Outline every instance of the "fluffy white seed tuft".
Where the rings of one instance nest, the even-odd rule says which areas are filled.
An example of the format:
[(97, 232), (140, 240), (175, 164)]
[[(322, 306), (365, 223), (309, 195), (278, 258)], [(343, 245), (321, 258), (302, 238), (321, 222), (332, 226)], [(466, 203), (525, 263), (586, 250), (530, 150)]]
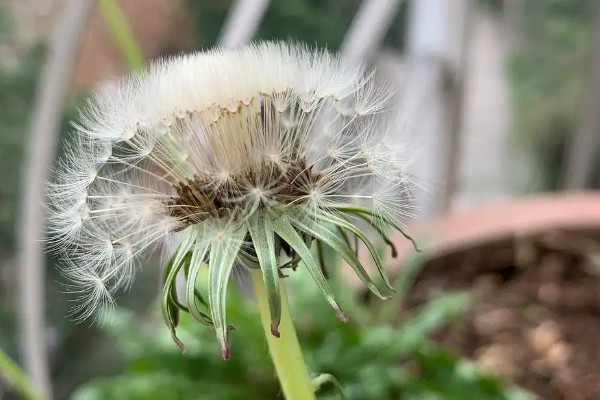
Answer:
[[(48, 186), (49, 246), (61, 255), (65, 272), (80, 289), (83, 300), (75, 311), (87, 318), (97, 307), (111, 303), (114, 292), (130, 285), (137, 267), (149, 253), (168, 242), (171, 253), (184, 241), (191, 247), (193, 242), (189, 237), (207, 231), (196, 226), (205, 222), (215, 227), (225, 221), (234, 228), (260, 209), (293, 205), (305, 209), (307, 215), (317, 215), (339, 205), (364, 205), (392, 221), (405, 218), (409, 208), (412, 184), (405, 160), (400, 159), (381, 143), (389, 131), (397, 129), (384, 114), (391, 109), (389, 89), (361, 67), (350, 64), (327, 52), (283, 43), (261, 43), (234, 50), (216, 50), (171, 58), (153, 63), (145, 71), (104, 87), (88, 103), (74, 127), (73, 139), (66, 147), (65, 156), (56, 164), (54, 180)], [(214, 237), (201, 239), (212, 241), (229, 240), (229, 229), (213, 229)]]

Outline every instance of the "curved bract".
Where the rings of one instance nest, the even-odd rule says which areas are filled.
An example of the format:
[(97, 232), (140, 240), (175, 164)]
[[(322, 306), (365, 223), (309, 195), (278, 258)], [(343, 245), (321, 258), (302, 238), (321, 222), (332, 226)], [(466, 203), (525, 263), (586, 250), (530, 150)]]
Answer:
[[(380, 257), (357, 223), (366, 220), (380, 236), (399, 227), (396, 222), (408, 213), (412, 187), (407, 162), (391, 152), (382, 139), (396, 127), (386, 115), (391, 92), (360, 67), (351, 65), (327, 52), (283, 43), (261, 43), (234, 50), (217, 50), (158, 61), (139, 74), (105, 87), (90, 100), (77, 123), (65, 157), (58, 162), (54, 180), (48, 186), (50, 248), (61, 256), (64, 271), (79, 288), (82, 299), (76, 311), (81, 318), (89, 317), (98, 306), (112, 301), (113, 292), (130, 284), (138, 265), (159, 245), (168, 255), (162, 300), (163, 314), (176, 340), (175, 329), (179, 310), (190, 312), (199, 322), (214, 326), (224, 357), (229, 355), (225, 306), (228, 280), (235, 265), (262, 269), (271, 315), (271, 332), (277, 336), (281, 310), (279, 280), (286, 268), (306, 267), (340, 319), (345, 319), (327, 284), (325, 267), (311, 252), (312, 243), (329, 246), (339, 253), (377, 297), (388, 298), (374, 285), (347, 238), (354, 236), (366, 245), (385, 283), (389, 285)], [(201, 297), (195, 285), (201, 266), (207, 264), (209, 273), (208, 298)], [(174, 286), (175, 276), (183, 270), (187, 276), (186, 304), (181, 304)]]

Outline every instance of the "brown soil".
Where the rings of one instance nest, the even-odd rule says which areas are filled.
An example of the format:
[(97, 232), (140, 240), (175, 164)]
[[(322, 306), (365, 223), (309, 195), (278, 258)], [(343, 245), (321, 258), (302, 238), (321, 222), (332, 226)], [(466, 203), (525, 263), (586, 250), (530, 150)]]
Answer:
[(600, 400), (600, 284), (600, 232), (581, 232), (575, 233), (555, 233), (514, 240), (506, 240), (443, 256), (428, 262), (417, 281), (413, 297), (414, 303), (420, 303), (434, 290), (473, 288), (478, 297), (471, 313), (464, 323), (440, 334), (438, 340), (475, 360), (483, 368), (500, 377), (513, 382), (547, 400)]

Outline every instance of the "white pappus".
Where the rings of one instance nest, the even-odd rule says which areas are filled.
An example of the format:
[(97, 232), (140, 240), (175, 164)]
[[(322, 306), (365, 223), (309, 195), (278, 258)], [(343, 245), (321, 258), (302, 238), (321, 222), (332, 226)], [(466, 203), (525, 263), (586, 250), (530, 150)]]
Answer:
[[(386, 284), (387, 278), (372, 244), (355, 223), (364, 219), (383, 237), (410, 213), (412, 182), (409, 172), (410, 160), (397, 158), (381, 140), (389, 130), (398, 129), (389, 116), (391, 91), (360, 66), (352, 65), (326, 51), (289, 43), (265, 42), (231, 50), (219, 49), (167, 59), (150, 64), (147, 69), (101, 89), (88, 103), (74, 127), (74, 133), (48, 187), (48, 246), (60, 256), (64, 271), (83, 298), (76, 310), (81, 319), (91, 316), (99, 306), (110, 303), (116, 290), (129, 287), (139, 264), (158, 247), (171, 248), (165, 273), (165, 288), (162, 299), (163, 313), (175, 339), (176, 312), (186, 310), (202, 323), (214, 325), (224, 358), (230, 356), (225, 318), (225, 299), (228, 279), (234, 265), (261, 269), (269, 295), (273, 335), (278, 335), (279, 313), (279, 279), (283, 268), (306, 267), (340, 318), (345, 319), (327, 285), (325, 268), (310, 251), (311, 244), (327, 245), (339, 253), (373, 292), (385, 299), (358, 260), (349, 238), (354, 236), (366, 244)], [(209, 270), (209, 296), (203, 300), (194, 289), (199, 267), (205, 263)], [(187, 275), (186, 306), (180, 304), (174, 291), (174, 276), (183, 268)], [(282, 253), (287, 253), (288, 262), (279, 262)], [(163, 246), (168, 241), (175, 241), (175, 246)]]

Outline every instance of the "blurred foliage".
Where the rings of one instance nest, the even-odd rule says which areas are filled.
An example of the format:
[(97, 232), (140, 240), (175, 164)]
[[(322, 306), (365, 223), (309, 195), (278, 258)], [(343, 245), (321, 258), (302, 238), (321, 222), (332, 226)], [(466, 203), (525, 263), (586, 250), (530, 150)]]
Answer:
[(539, 189), (557, 189), (562, 161), (568, 138), (576, 128), (579, 107), (582, 100), (582, 91), (590, 64), (589, 56), (595, 14), (598, 1), (546, 0), (527, 0), (524, 5), (523, 25), (519, 37), (518, 48), (509, 65), (509, 71), (512, 78), (512, 90), (516, 122), (516, 132), (519, 143), (529, 146), (538, 164), (542, 175)]
[[(0, 64), (0, 168), (3, 172), (3, 178), (0, 183), (0, 345), (14, 360), (19, 360), (18, 353), (17, 313), (19, 309), (17, 276), (14, 272), (15, 264), (13, 260), (15, 250), (21, 204), (20, 197), (25, 177), (25, 165), (31, 120), (38, 80), (44, 59), (46, 45), (38, 44), (29, 49), (21, 49), (17, 54), (8, 56)], [(96, 330), (89, 330), (87, 325), (77, 325), (65, 316), (70, 310), (64, 287), (59, 282), (61, 278), (51, 257), (47, 256), (45, 311), (49, 328), (48, 335), (52, 360), (54, 386), (58, 397), (72, 389), (72, 385), (104, 371), (113, 372), (119, 366), (112, 353), (112, 359), (102, 359), (108, 346)], [(82, 101), (80, 96), (72, 96), (66, 106), (60, 130), (63, 139), (69, 130), (69, 122), (75, 115), (77, 106)], [(15, 22), (0, 2), (0, 38), (6, 37), (10, 44)], [(90, 365), (89, 356), (94, 356), (97, 362)], [(93, 350), (81, 351), (84, 346)], [(4, 395), (0, 389), (0, 399)]]
[[(331, 282), (352, 322), (345, 324), (339, 322), (301, 267), (288, 282), (293, 292), (292, 311), (308, 365), (315, 373), (330, 373), (341, 383), (347, 400), (397, 399), (468, 400), (525, 400), (534, 398), (521, 390), (503, 385), (496, 379), (482, 373), (469, 361), (450, 353), (429, 340), (428, 336), (463, 316), (468, 309), (470, 297), (467, 293), (452, 293), (436, 295), (427, 303), (411, 311), (402, 310), (401, 301), (384, 303), (361, 301), (347, 288), (340, 290), (340, 277), (332, 277)], [(232, 359), (226, 362), (221, 360), (213, 332), (184, 316), (177, 330), (187, 349), (184, 355), (180, 355), (165, 328), (157, 335), (155, 321), (145, 323), (134, 318), (132, 314), (120, 311), (110, 329), (129, 360), (127, 369), (119, 376), (94, 380), (82, 386), (72, 396), (72, 400), (143, 400), (166, 398), (175, 400), (202, 399), (240, 400), (249, 398), (266, 399), (280, 398), (278, 384), (268, 356), (268, 349), (254, 304), (233, 293), (229, 298), (228, 317), (238, 328), (231, 333)], [(405, 295), (419, 265), (412, 262), (396, 282), (400, 299)], [(319, 389), (318, 398), (330, 400), (342, 398), (333, 384), (327, 384)]]
[[(317, 45), (335, 50), (339, 48), (350, 24), (361, 2), (360, 0), (279, 0), (271, 1), (256, 35), (256, 39), (292, 39), (301, 41), (311, 45)], [(210, 0), (186, 0), (193, 16), (199, 41), (202, 46), (207, 47), (215, 44), (228, 11), (233, 1), (229, 0), (218, 1)], [(384, 40), (384, 45), (392, 48), (399, 49), (403, 48), (405, 34), (406, 6), (402, 5), (393, 22)]]
[[(16, 323), (17, 299), (17, 276), (10, 270), (16, 266), (11, 260), (15, 250), (19, 216), (22, 204), (19, 200), (23, 186), (27, 145), (29, 140), (29, 131), (38, 78), (44, 56), (44, 46), (39, 45), (32, 49), (19, 59), (15, 67), (0, 67), (0, 168), (3, 172), (3, 178), (0, 182), (0, 276), (6, 279), (0, 279), (0, 326), (15, 327)], [(57, 283), (59, 276), (58, 271), (53, 266), (54, 262), (48, 255), (46, 284), (47, 290), (46, 313), (50, 321), (57, 324), (53, 327), (59, 332), (67, 325), (73, 326), (63, 317), (68, 309), (64, 295), (64, 288)], [(16, 356), (16, 334), (12, 328), (0, 331), (0, 345), (5, 346), (12, 357)], [(80, 99), (73, 98), (72, 103), (67, 106), (61, 128), (61, 136), (66, 136), (70, 120), (75, 114), (75, 106)]]
[(9, 13), (7, 11), (5, 3), (0, 3), (0, 40), (9, 35), (14, 29), (14, 25), (13, 20), (9, 17)]
[(482, 7), (490, 11), (497, 12), (501, 12), (504, 5), (504, 0), (477, 0), (477, 3)]
[(6, 251), (14, 247), (15, 232), (20, 186), (21, 166), (24, 159), (24, 151), (28, 136), (29, 113), (32, 107), (42, 56), (42, 49), (36, 49), (23, 58), (16, 69), (5, 67), (0, 70), (0, 168), (3, 172), (5, 178), (0, 181), (0, 250)]

